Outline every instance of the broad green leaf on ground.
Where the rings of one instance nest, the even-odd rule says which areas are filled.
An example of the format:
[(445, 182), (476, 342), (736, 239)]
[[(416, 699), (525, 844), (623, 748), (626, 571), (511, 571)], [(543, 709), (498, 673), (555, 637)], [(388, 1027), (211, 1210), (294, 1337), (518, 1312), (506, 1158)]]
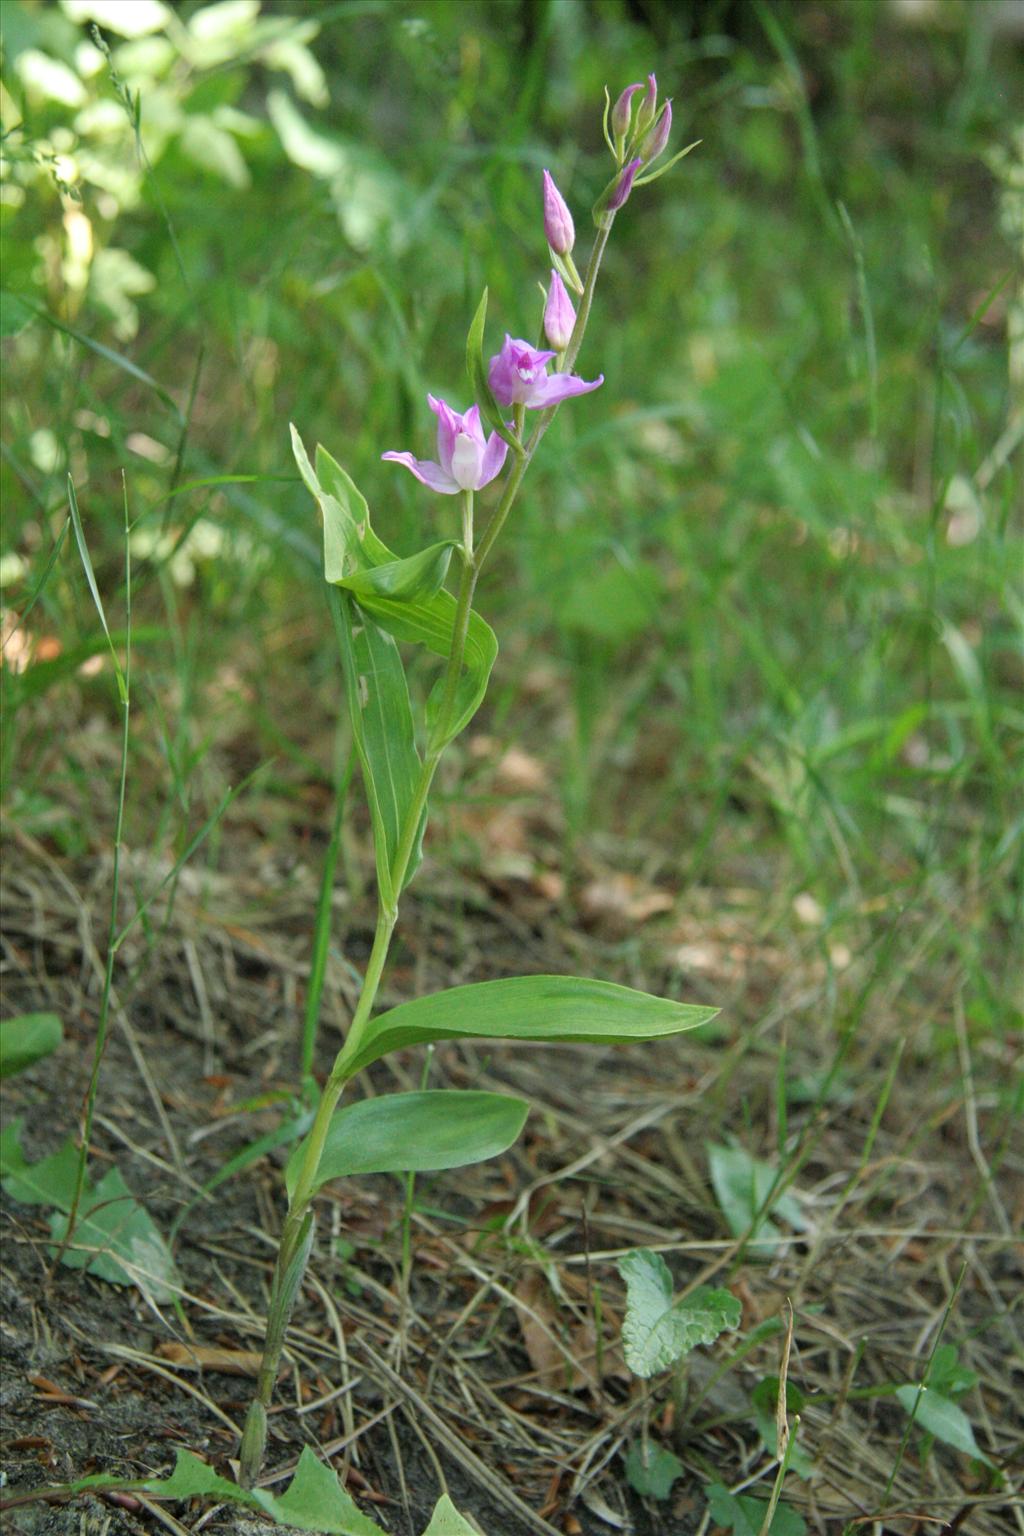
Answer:
[(722, 1212), (733, 1234), (740, 1237), (750, 1234), (750, 1241), (764, 1252), (782, 1237), (780, 1229), (769, 1219), (771, 1215), (778, 1215), (797, 1231), (807, 1231), (807, 1223), (796, 1198), (789, 1193), (770, 1194), (778, 1178), (778, 1170), (767, 1163), (754, 1159), (743, 1147), (708, 1144), (711, 1181)]
[(144, 1492), (163, 1497), (183, 1500), (201, 1496), (243, 1505), (264, 1512), (281, 1525), (321, 1533), (325, 1536), (380, 1536), (381, 1527), (361, 1512), (329, 1467), (319, 1461), (308, 1445), (303, 1450), (292, 1482), (283, 1494), (275, 1495), (260, 1489), (244, 1490), (187, 1451), (178, 1451), (174, 1471), (168, 1479), (151, 1480), (144, 1485)]
[(741, 1304), (726, 1290), (701, 1286), (680, 1301), (674, 1302), (671, 1272), (659, 1254), (639, 1248), (624, 1255), (618, 1262), (619, 1271), (627, 1285), (627, 1303), (622, 1325), (622, 1338), (626, 1363), (635, 1374), (645, 1378), (667, 1369), (698, 1345), (711, 1343), (724, 1331), (738, 1327), (741, 1314)]
[[(302, 1450), (294, 1477), (284, 1493), (276, 1495), (263, 1489), (244, 1489), (186, 1450), (179, 1450), (171, 1476), (131, 1482), (105, 1473), (87, 1476), (59, 1490), (66, 1494), (117, 1488), (135, 1490), (162, 1499), (183, 1501), (202, 1498), (239, 1505), (266, 1514), (277, 1524), (326, 1536), (382, 1536), (382, 1528), (358, 1508), (333, 1471), (307, 1446)], [(440, 1499), (424, 1536), (478, 1536), (476, 1531), (457, 1511), (446, 1496)]]
[(957, 1347), (953, 1344), (941, 1344), (935, 1350), (929, 1363), (926, 1375), (926, 1385), (937, 1393), (954, 1400), (960, 1395), (977, 1385), (979, 1378), (977, 1373), (959, 1363)]
[[(395, 866), (406, 818), (410, 813), (422, 772), (403, 664), (395, 641), (357, 608), (349, 595), (341, 599), (340, 645), (350, 717), (371, 814), (378, 879), (382, 900), (389, 906), (396, 902), (402, 886), (396, 887)], [(417, 865), (424, 818), (401, 884), (407, 883)]]
[(913, 1419), (916, 1426), (948, 1445), (990, 1466), (989, 1459), (977, 1444), (971, 1423), (964, 1411), (954, 1402), (928, 1386), (905, 1385), (895, 1393), (900, 1404)]
[(685, 1471), (684, 1465), (673, 1453), (650, 1441), (645, 1444), (634, 1442), (627, 1453), (625, 1468), (627, 1479), (634, 1490), (642, 1496), (661, 1501), (669, 1498), (673, 1484)]
[(77, 1178), (78, 1154), (73, 1139), (69, 1137), (57, 1152), (34, 1164), (28, 1164), (22, 1158), (22, 1165), (4, 1179), (4, 1191), (22, 1203), (32, 1205), (52, 1205), (66, 1211), (70, 1210)]
[[(114, 1284), (136, 1286), (158, 1304), (170, 1302), (180, 1288), (169, 1248), (146, 1209), (132, 1197), (118, 1169), (113, 1166), (93, 1189), (85, 1191), (71, 1244), (63, 1255), (63, 1262), (70, 1268), (83, 1268), (89, 1273)], [(51, 1219), (51, 1237), (59, 1245), (67, 1233), (67, 1216), (55, 1212)]]
[(63, 1027), (57, 1014), (42, 1012), (20, 1015), (0, 1022), (0, 1078), (5, 1078), (21, 1071), (56, 1051), (63, 1038)]
[[(363, 1100), (337, 1111), (331, 1121), (317, 1173), (317, 1188), (331, 1179), (356, 1174), (435, 1171), (477, 1163), (504, 1152), (520, 1135), (529, 1109), (526, 1101), (510, 1096), (478, 1091), (428, 1090), (385, 1095)], [(290, 1157), (285, 1177), (290, 1195), (294, 1190), (306, 1148), (305, 1141)]]
[(543, 975), (512, 978), (457, 987), (405, 1003), (373, 1019), (358, 1040), (349, 1069), (352, 1073), (391, 1051), (426, 1042), (458, 1038), (478, 1038), (559, 1042), (625, 1043), (671, 1036), (704, 1024), (716, 1016), (718, 1009), (674, 1002), (615, 984), (576, 977)]
[(444, 1494), (435, 1507), (432, 1518), (422, 1536), (479, 1536), (478, 1529), (467, 1521), (457, 1510), (448, 1496)]
[[(85, 1181), (72, 1243), (63, 1253), (61, 1262), (120, 1285), (134, 1284), (158, 1305), (172, 1300), (180, 1288), (168, 1246), (144, 1207), (131, 1196), (117, 1167), (111, 1168), (95, 1188)], [(70, 1137), (56, 1153), (34, 1164), (26, 1163), (17, 1139), (20, 1122), (13, 1123), (0, 1143), (4, 1191), (23, 1204), (53, 1206), (58, 1208), (50, 1218), (51, 1237), (58, 1246), (65, 1237), (77, 1179), (78, 1151)]]
[[(705, 1490), (712, 1519), (719, 1525), (731, 1531), (734, 1536), (761, 1536), (764, 1520), (768, 1510), (768, 1501), (743, 1495), (733, 1495), (721, 1484), (711, 1484)], [(767, 1536), (804, 1536), (806, 1525), (802, 1516), (796, 1511), (780, 1503), (775, 1510)]]
[(0, 1178), (5, 1179), (10, 1175), (21, 1172), (28, 1165), (20, 1144), (20, 1136), (24, 1121), (23, 1117), (18, 1117), (0, 1131)]

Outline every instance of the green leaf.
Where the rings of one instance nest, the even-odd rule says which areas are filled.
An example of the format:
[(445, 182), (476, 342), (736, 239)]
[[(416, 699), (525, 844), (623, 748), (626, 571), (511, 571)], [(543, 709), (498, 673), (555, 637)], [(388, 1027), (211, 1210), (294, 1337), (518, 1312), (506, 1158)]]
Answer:
[(378, 879), (382, 902), (393, 907), (403, 886), (410, 880), (418, 864), (425, 814), (402, 881), (396, 885), (396, 861), (404, 826), (418, 789), (423, 765), (416, 747), (410, 700), (403, 666), (395, 641), (358, 609), (350, 595), (341, 596), (339, 639), (351, 723), (371, 814)]
[(671, 1036), (706, 1023), (717, 1015), (718, 1009), (675, 1002), (611, 983), (574, 977), (541, 975), (505, 979), (457, 987), (402, 1004), (372, 1020), (359, 1038), (349, 1070), (354, 1072), (393, 1050), (442, 1039), (475, 1038), (569, 1042), (624, 1043)]
[(0, 337), (9, 337), (19, 334), (35, 316), (35, 311), (15, 293), (9, 290), (0, 290)]
[(678, 1302), (674, 1302), (672, 1277), (664, 1260), (656, 1253), (637, 1249), (625, 1254), (618, 1262), (619, 1271), (627, 1285), (627, 1305), (622, 1327), (622, 1337), (626, 1363), (635, 1374), (645, 1378), (667, 1369), (698, 1345), (712, 1343), (724, 1330), (738, 1328), (741, 1314), (740, 1303), (726, 1290), (702, 1286)]
[[(751, 1395), (752, 1415), (765, 1451), (774, 1458), (777, 1452), (777, 1435), (776, 1413), (780, 1383), (779, 1376), (767, 1376), (758, 1383)], [(814, 1467), (813, 1459), (799, 1444), (794, 1444), (788, 1454), (788, 1468), (802, 1478), (807, 1479), (813, 1475)], [(797, 1415), (803, 1412), (805, 1396), (792, 1382), (786, 1382), (786, 1406), (788, 1415)]]
[(916, 1426), (948, 1445), (987, 1465), (991, 1465), (989, 1459), (978, 1446), (970, 1420), (958, 1405), (929, 1386), (906, 1385), (898, 1389), (895, 1395), (900, 1404), (913, 1419)]
[(422, 1536), (479, 1536), (477, 1528), (469, 1523), (457, 1510), (448, 1496), (444, 1494), (435, 1507), (432, 1518)]
[(21, 1071), (55, 1051), (63, 1039), (63, 1029), (59, 1017), (51, 1012), (25, 1014), (0, 1022), (0, 1078), (5, 1078)]
[(357, 572), (336, 582), (340, 586), (352, 591), (358, 598), (380, 596), (403, 600), (434, 597), (441, 589), (447, 576), (453, 550), (457, 544), (457, 540), (447, 540), (428, 547), (416, 555)]
[(5, 1179), (10, 1175), (21, 1171), (28, 1166), (20, 1144), (20, 1136), (24, 1121), (23, 1117), (18, 1117), (0, 1131), (0, 1177)]
[(485, 287), (467, 336), (467, 369), (471, 386), (471, 393), (488, 423), (518, 454), (522, 451), (518, 440), (508, 427), (489, 385), (483, 354), (483, 348), (489, 290)]
[(26, 1164), (4, 1179), (4, 1191), (22, 1203), (33, 1205), (53, 1205), (65, 1210), (70, 1210), (77, 1180), (78, 1154), (73, 1139), (69, 1137), (57, 1152), (34, 1164)]
[[(158, 1305), (172, 1301), (180, 1288), (171, 1254), (164, 1239), (146, 1209), (133, 1198), (117, 1168), (113, 1166), (87, 1195), (70, 1244), (63, 1256), (63, 1261), (69, 1268), (82, 1268), (92, 1275), (118, 1285), (135, 1285)], [(51, 1237), (56, 1244), (63, 1242), (67, 1229), (67, 1216), (55, 1212), (51, 1219)]]
[(651, 1442), (643, 1444), (634, 1441), (627, 1454), (625, 1467), (627, 1479), (634, 1490), (642, 1496), (661, 1501), (669, 1497), (674, 1483), (686, 1471), (683, 1463), (671, 1452)]
[[(351, 587), (355, 577), (383, 567), (403, 565), (372, 530), (367, 503), (348, 475), (320, 445), (317, 449), (315, 471), (309, 461), (297, 432), (292, 426), (292, 445), (302, 478), (321, 508), (324, 524), (324, 565), (326, 581)], [(373, 588), (372, 581), (356, 581), (361, 590), (352, 594), (377, 625), (401, 643), (418, 644), (445, 660), (451, 652), (457, 604), (451, 593), (388, 595)], [(453, 724), (439, 745), (444, 746), (465, 728), (481, 703), (497, 652), (497, 641), (490, 627), (475, 610), (470, 615)], [(440, 679), (427, 704), (428, 727), (434, 724), (444, 685)]]
[(148, 1480), (142, 1487), (142, 1491), (165, 1498), (184, 1500), (196, 1497), (204, 1497), (241, 1505), (264, 1512), (281, 1525), (321, 1533), (325, 1536), (380, 1536), (381, 1527), (360, 1512), (331, 1469), (318, 1460), (309, 1446), (303, 1448), (292, 1482), (283, 1494), (277, 1496), (262, 1489), (245, 1490), (216, 1472), (188, 1451), (178, 1450), (174, 1470), (169, 1478)]
[(773, 1214), (780, 1216), (797, 1231), (805, 1231), (808, 1226), (797, 1201), (792, 1194), (781, 1192), (769, 1198), (778, 1177), (778, 1169), (755, 1159), (743, 1148), (709, 1144), (708, 1148), (711, 1182), (725, 1218), (735, 1237), (750, 1234), (750, 1243), (759, 1244), (762, 1252), (770, 1251), (770, 1245), (782, 1238), (781, 1230), (768, 1218)]
[(935, 1350), (929, 1363), (926, 1375), (926, 1383), (929, 1388), (945, 1397), (953, 1399), (977, 1385), (979, 1378), (977, 1373), (959, 1364), (957, 1347), (953, 1344), (941, 1344)]
[[(705, 1490), (711, 1515), (717, 1524), (731, 1530), (734, 1536), (760, 1536), (768, 1508), (768, 1500), (732, 1494), (721, 1484), (711, 1484)], [(780, 1503), (776, 1508), (767, 1536), (804, 1536), (807, 1526), (799, 1513)]]
[[(477, 1163), (505, 1151), (519, 1136), (530, 1106), (523, 1099), (480, 1091), (424, 1090), (365, 1099), (341, 1109), (332, 1117), (317, 1173), (317, 1189), (331, 1179), (356, 1174), (434, 1171)], [(306, 1146), (305, 1141), (290, 1158), (285, 1176), (289, 1194), (293, 1194)]]

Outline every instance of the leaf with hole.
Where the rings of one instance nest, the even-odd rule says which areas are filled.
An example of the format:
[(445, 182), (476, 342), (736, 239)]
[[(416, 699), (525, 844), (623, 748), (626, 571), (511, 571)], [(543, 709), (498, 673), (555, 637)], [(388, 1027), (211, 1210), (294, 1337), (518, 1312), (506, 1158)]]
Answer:
[(558, 1043), (581, 1042), (612, 1044), (666, 1038), (703, 1025), (715, 1017), (719, 1010), (657, 997), (613, 983), (568, 976), (541, 975), (503, 979), (457, 987), (404, 1003), (373, 1019), (356, 1041), (347, 1069), (351, 1074), (391, 1051), (438, 1040), (478, 1038)]
[[(480, 1091), (424, 1090), (365, 1099), (337, 1111), (331, 1121), (317, 1171), (316, 1188), (332, 1179), (357, 1174), (437, 1171), (476, 1163), (503, 1153), (520, 1135), (529, 1109), (527, 1102), (515, 1097)], [(306, 1147), (305, 1141), (290, 1157), (285, 1175), (289, 1194), (294, 1192)]]
[(896, 1393), (896, 1398), (918, 1428), (957, 1450), (987, 1465), (992, 1464), (977, 1444), (970, 1420), (958, 1405), (929, 1386), (904, 1385)]
[(60, 1018), (54, 1013), (41, 1012), (20, 1015), (0, 1022), (0, 1079), (20, 1072), (54, 1052), (63, 1040), (63, 1029)]
[(674, 1301), (671, 1272), (660, 1254), (637, 1248), (618, 1260), (618, 1268), (627, 1286), (627, 1303), (622, 1325), (622, 1338), (626, 1363), (636, 1375), (646, 1378), (669, 1368), (698, 1345), (710, 1344), (724, 1331), (739, 1327), (741, 1304), (726, 1290), (702, 1286), (678, 1301)]
[(749, 1233), (749, 1242), (763, 1253), (769, 1253), (782, 1237), (780, 1228), (768, 1218), (778, 1215), (798, 1232), (806, 1231), (808, 1225), (797, 1200), (792, 1194), (781, 1190), (773, 1193), (779, 1181), (779, 1170), (754, 1158), (743, 1147), (708, 1144), (708, 1153), (712, 1186), (728, 1225), (735, 1236), (742, 1237)]

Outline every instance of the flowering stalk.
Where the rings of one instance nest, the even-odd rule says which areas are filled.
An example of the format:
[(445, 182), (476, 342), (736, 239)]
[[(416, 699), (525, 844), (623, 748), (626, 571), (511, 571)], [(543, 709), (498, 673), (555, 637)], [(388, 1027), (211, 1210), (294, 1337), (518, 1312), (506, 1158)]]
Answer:
[[(494, 429), (486, 440), (477, 404), (460, 414), (438, 398), (427, 397), (438, 422), (437, 461), (416, 459), (411, 453), (390, 451), (382, 457), (399, 463), (435, 492), (459, 497), (462, 538), (442, 545), (446, 571), (452, 543), (458, 565), (458, 585), (451, 614), (451, 636), (422, 754), (404, 802), (394, 799), (400, 811), (383, 870), (378, 860), (379, 903), (374, 940), (348, 1034), (326, 1080), (312, 1126), (297, 1159), (271, 1287), (266, 1337), (255, 1397), (247, 1416), (240, 1454), (241, 1482), (251, 1487), (259, 1472), (265, 1448), (268, 1410), (284, 1344), (287, 1323), (302, 1280), (313, 1239), (312, 1201), (324, 1178), (320, 1171), (333, 1118), (347, 1082), (365, 1065), (368, 1040), (375, 1026), (373, 1011), (398, 916), (400, 894), (415, 867), (431, 787), (443, 752), (467, 719), (460, 691), (472, 623), (481, 624), (472, 607), (478, 580), (514, 504), (535, 453), (563, 400), (595, 390), (603, 380), (584, 381), (572, 373), (584, 339), (603, 256), (619, 202), (602, 207), (584, 279), (578, 276), (571, 257), (575, 236), (571, 212), (546, 171), (543, 186), (544, 229), (555, 261), (544, 319), (555, 351), (546, 353), (508, 336), (484, 376), (481, 351), (470, 367), (484, 411)], [(505, 469), (503, 490), (478, 543), (474, 542), (474, 494)], [(402, 562), (378, 563), (376, 573), (394, 583), (406, 569), (424, 557)], [(643, 1039), (703, 1022), (706, 1010), (691, 1009), (702, 1018), (653, 1029)], [(316, 495), (321, 489), (302, 449), (299, 467)], [(561, 281), (561, 270), (581, 296), (575, 312)], [(616, 133), (624, 120), (623, 98), (631, 116), (631, 86), (616, 107)], [(470, 334), (482, 339), (486, 294)], [(537, 412), (531, 432), (526, 434), (526, 411)], [(341, 577), (327, 575), (344, 587), (350, 578), (346, 567)], [(352, 525), (368, 537), (357, 512)], [(504, 422), (503, 411), (512, 407), (513, 423)], [(651, 76), (644, 107), (656, 87)], [(549, 374), (548, 365), (557, 357), (558, 371)], [(338, 497), (327, 498), (340, 514)], [(351, 704), (355, 725), (360, 704)], [(685, 1005), (667, 1005), (678, 1015)]]

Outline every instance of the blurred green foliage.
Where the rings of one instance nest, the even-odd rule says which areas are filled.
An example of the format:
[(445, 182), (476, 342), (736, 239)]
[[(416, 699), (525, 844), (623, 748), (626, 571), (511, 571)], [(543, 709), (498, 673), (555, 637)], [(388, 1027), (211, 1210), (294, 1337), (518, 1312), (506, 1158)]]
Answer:
[[(95, 622), (71, 543), (46, 567), (67, 515), (65, 475), (73, 474), (99, 579), (115, 615), (123, 572), (121, 471), (134, 520), (136, 618), (166, 635), (141, 653), (136, 772), (154, 792), (133, 814), (156, 843), (174, 839), (239, 771), (273, 754), (281, 806), (311, 777), (329, 778), (340, 685), (309, 503), (289, 463), (288, 420), (336, 454), (366, 494), (382, 537), (403, 555), (452, 532), (453, 509), (379, 459), (384, 448), (430, 449), (429, 388), (465, 408), (464, 336), (484, 283), (490, 285), (489, 338), (535, 334), (545, 262), (538, 188), (546, 165), (570, 200), (585, 248), (590, 206), (606, 177), (601, 100), (654, 67), (675, 111), (674, 143), (704, 142), (676, 171), (630, 201), (617, 223), (580, 369), (604, 371), (605, 388), (559, 414), (481, 604), (502, 642), (491, 725), (527, 737), (559, 772), (571, 850), (594, 822), (657, 855), (653, 873), (677, 890), (703, 881), (762, 885), (769, 914), (808, 892), (821, 910), (823, 954), (872, 950), (884, 975), (912, 955), (924, 1000), (940, 975), (965, 994), (971, 1024), (990, 1030), (1006, 1018), (1020, 851), (1020, 454), (1023, 380), (1021, 39), (999, 33), (999, 8), (951, 1), (913, 9), (870, 0), (740, 5), (601, 0), (342, 0), (335, 4), (129, 0), (7, 0), (3, 15), (4, 579), (8, 671), (91, 646)], [(52, 721), (111, 708), (108, 691), (64, 670), (43, 699), (22, 688), (8, 722), (6, 803), (26, 827), (73, 853), (88, 843), (91, 809), (104, 809), (106, 758)]]

